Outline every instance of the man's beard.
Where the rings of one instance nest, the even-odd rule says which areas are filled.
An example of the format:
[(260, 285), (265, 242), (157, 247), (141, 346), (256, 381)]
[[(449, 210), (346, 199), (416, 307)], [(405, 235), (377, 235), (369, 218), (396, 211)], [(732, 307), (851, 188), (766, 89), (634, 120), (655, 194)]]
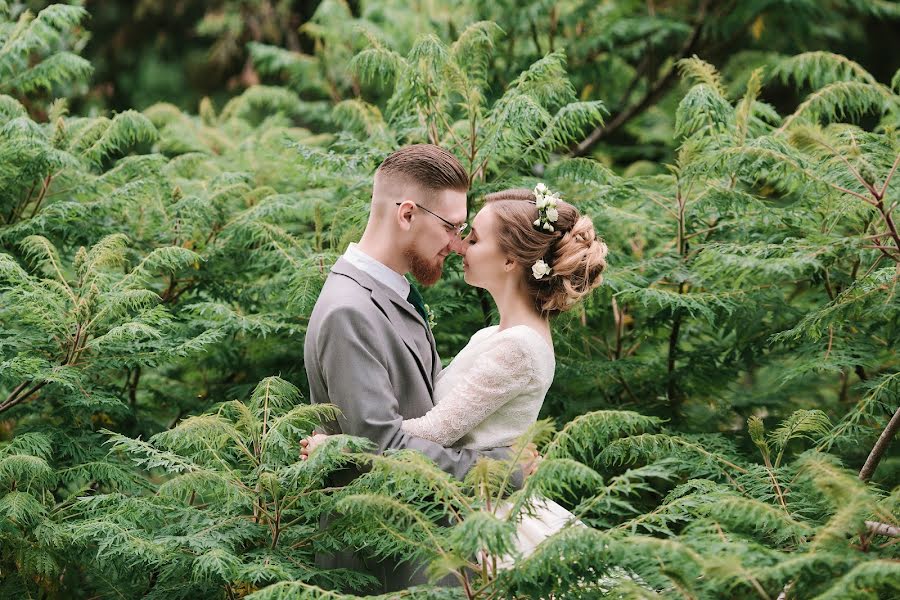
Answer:
[(406, 259), (411, 273), (416, 280), (424, 286), (431, 286), (438, 282), (442, 275), (443, 267), (443, 260), (438, 259), (430, 261), (424, 258), (412, 248), (407, 248), (403, 253), (404, 258)]

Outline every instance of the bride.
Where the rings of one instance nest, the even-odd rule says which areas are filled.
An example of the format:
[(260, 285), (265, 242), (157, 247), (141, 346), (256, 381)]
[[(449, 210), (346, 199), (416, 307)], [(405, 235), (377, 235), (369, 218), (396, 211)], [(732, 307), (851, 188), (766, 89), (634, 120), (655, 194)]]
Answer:
[[(403, 420), (403, 431), (447, 447), (451, 446), (480, 449), (509, 446), (535, 422), (555, 373), (555, 356), (549, 319), (573, 306), (600, 283), (606, 266), (607, 245), (597, 238), (592, 221), (541, 184), (533, 189), (511, 189), (486, 195), (484, 207), (477, 214), (459, 252), (463, 257), (465, 282), (490, 293), (499, 311), (500, 324), (479, 330), (435, 380), (434, 397), (436, 405), (422, 417)], [(574, 515), (551, 500), (540, 500), (533, 516), (524, 516), (517, 527), (516, 548), (524, 555), (529, 555), (540, 541), (557, 530)], [(328, 437), (319, 433), (305, 440), (305, 456)], [(505, 558), (501, 566), (510, 566)]]

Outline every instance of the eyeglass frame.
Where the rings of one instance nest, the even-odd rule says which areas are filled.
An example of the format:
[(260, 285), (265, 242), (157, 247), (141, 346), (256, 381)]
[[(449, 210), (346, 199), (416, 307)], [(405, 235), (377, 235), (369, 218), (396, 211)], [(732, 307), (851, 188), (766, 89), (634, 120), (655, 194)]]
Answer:
[[(430, 210), (424, 207), (419, 205), (415, 202), (409, 201), (416, 207), (421, 209), (434, 216), (454, 229), (457, 236), (462, 236), (463, 232), (468, 228), (468, 223), (464, 222), (458, 225), (453, 223)], [(400, 206), (404, 203), (396, 201), (395, 205)]]

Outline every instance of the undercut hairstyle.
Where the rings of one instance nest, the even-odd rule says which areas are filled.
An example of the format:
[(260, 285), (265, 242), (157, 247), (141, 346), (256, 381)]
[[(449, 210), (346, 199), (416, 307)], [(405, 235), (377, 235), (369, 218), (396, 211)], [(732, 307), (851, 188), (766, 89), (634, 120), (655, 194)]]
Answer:
[(468, 191), (470, 181), (467, 174), (458, 159), (449, 152), (438, 146), (430, 144), (416, 144), (403, 147), (389, 155), (376, 170), (376, 177), (380, 176), (398, 179), (418, 186), (427, 191), (434, 192), (449, 190), (464, 192)]

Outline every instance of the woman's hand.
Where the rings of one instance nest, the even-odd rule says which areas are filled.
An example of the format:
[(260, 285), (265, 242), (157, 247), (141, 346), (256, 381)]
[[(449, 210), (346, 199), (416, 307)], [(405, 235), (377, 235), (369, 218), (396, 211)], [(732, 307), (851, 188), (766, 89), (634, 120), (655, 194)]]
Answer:
[(301, 448), (300, 453), (300, 460), (307, 460), (312, 452), (320, 445), (327, 440), (328, 435), (319, 433), (314, 433), (314, 434), (301, 440), (300, 441)]

